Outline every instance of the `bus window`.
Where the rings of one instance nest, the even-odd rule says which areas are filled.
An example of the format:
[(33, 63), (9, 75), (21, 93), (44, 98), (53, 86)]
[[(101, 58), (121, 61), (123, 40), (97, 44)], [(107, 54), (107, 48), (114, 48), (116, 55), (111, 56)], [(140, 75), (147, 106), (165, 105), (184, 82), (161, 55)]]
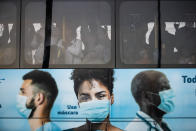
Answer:
[(112, 39), (111, 35), (112, 29), (112, 19), (111, 21), (112, 13), (111, 6), (109, 0), (101, 1), (95, 0), (91, 1), (85, 0), (82, 1), (72, 0), (65, 1), (61, 0), (53, 0), (53, 11), (52, 20), (53, 22), (51, 40), (51, 57), (50, 55), (51, 64), (78, 65), (90, 65), (87, 67), (94, 65), (107, 64), (111, 62), (112, 55), (112, 47), (115, 47), (114, 43), (112, 43)]
[(162, 64), (168, 66), (174, 65), (176, 67), (180, 66), (181, 67), (192, 66), (196, 65), (196, 50), (195, 52), (196, 46), (196, 16), (196, 1), (188, 0), (177, 1), (173, 1), (163, 0), (160, 5), (161, 9), (161, 24), (162, 52)]
[(23, 22), (24, 26), (22, 26), (22, 45), (21, 52), (22, 50), (21, 59), (22, 57), (21, 66), (24, 67), (29, 67), (34, 66), (41, 67), (41, 65), (43, 62), (44, 43), (45, 37), (45, 2), (43, 1), (38, 0), (38, 1), (29, 0), (25, 2), (23, 2), (23, 11), (24, 17), (22, 17), (22, 24)]
[(11, 1), (7, 1), (3, 0), (4, 1), (0, 1), (0, 67), (16, 67), (17, 50), (16, 33), (17, 9), (16, 5), (17, 6), (16, 2)]
[[(52, 16), (51, 35), (50, 52), (49, 67), (73, 67), (74, 65), (79, 66), (87, 65), (86, 67), (97, 65), (102, 65), (105, 67), (112, 65), (112, 53), (115, 47), (113, 40), (112, 33), (112, 11), (111, 0), (100, 1), (96, 0), (90, 1), (86, 0), (82, 1), (73, 0), (75, 1), (67, 0), (69, 1), (57, 0), (53, 0)], [(22, 62), (22, 66), (27, 67), (41, 67), (43, 63), (44, 47), (45, 33), (45, 16), (46, 18), (45, 9), (45, 2), (39, 0), (37, 1), (29, 1), (24, 4), (24, 20), (25, 26), (23, 36), (23, 41), (22, 48), (24, 57)]]
[(152, 65), (152, 66), (156, 66), (156, 65), (158, 61), (158, 41), (157, 37), (158, 35), (158, 31), (157, 22), (158, 24), (157, 15), (157, 5), (158, 5), (157, 1), (151, 0), (146, 1), (142, 0), (137, 1), (135, 0), (124, 1), (122, 0), (119, 5), (119, 15), (118, 19), (119, 21), (119, 38), (117, 42), (117, 53), (118, 51), (117, 58), (117, 65), (121, 67), (124, 65), (137, 66), (138, 68), (138, 65), (142, 67), (146, 65), (148, 67)]

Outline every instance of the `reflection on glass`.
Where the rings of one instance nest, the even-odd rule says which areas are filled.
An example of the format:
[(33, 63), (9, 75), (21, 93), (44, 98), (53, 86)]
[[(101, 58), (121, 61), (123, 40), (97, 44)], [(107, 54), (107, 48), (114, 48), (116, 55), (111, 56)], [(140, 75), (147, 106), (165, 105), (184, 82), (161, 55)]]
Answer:
[(12, 65), (16, 58), (16, 5), (13, 4), (16, 4), (12, 2), (0, 1), (0, 65)]
[(31, 64), (42, 64), (43, 62), (44, 47), (45, 33), (45, 3), (43, 2), (37, 1), (35, 2), (31, 1), (30, 1), (25, 3), (25, 25), (24, 36), (23, 38), (24, 42), (22, 50), (24, 50), (24, 59), (26, 63)]
[[(79, 64), (107, 64), (111, 59), (111, 11), (110, 4), (106, 2), (101, 1), (81, 1), (65, 1), (55, 0), (53, 3), (52, 24), (50, 56), (50, 65)], [(39, 1), (33, 2), (27, 2), (25, 10), (25, 38), (25, 60), (28, 64), (35, 65), (41, 65), (43, 62), (44, 49), (45, 31), (45, 10), (45, 6), (44, 2)]]
[[(187, 1), (162, 1), (161, 4), (162, 28), (161, 32), (162, 44), (162, 64), (196, 64), (196, 50), (195, 52), (196, 46), (196, 2), (191, 0)], [(164, 9), (167, 7), (167, 10)], [(172, 12), (172, 14), (170, 13), (168, 12)]]
[(60, 43), (57, 45), (57, 49), (51, 52), (51, 53), (55, 55), (54, 58), (57, 58), (56, 64), (106, 64), (110, 62), (111, 56), (111, 9), (109, 3), (101, 1), (81, 1), (83, 2), (75, 1), (61, 1), (55, 0), (53, 7), (53, 20), (56, 24), (56, 28), (58, 28), (59, 32), (58, 36), (56, 35), (54, 30), (52, 30), (52, 38), (58, 37)]
[(126, 64), (156, 64), (157, 62), (158, 57), (157, 32), (157, 21), (156, 17), (157, 9), (157, 2), (155, 1), (125, 1), (127, 2), (122, 2), (120, 6), (120, 18), (119, 16), (120, 24), (120, 57), (121, 63)]

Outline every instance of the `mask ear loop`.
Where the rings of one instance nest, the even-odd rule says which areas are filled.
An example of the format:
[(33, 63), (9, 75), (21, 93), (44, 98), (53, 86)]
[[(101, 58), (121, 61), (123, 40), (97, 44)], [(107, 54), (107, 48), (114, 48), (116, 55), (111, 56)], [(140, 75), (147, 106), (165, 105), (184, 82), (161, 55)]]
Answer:
[[(160, 95), (159, 94), (148, 91), (146, 91), (147, 93), (159, 96), (160, 97)], [(158, 107), (161, 103), (158, 105), (153, 104), (155, 103), (149, 102), (148, 103), (156, 107), (157, 109)], [(161, 99), (162, 98), (160, 98), (160, 99)]]
[(147, 93), (155, 95), (159, 95), (159, 94), (148, 91), (146, 91)]
[(111, 114), (111, 110), (112, 104), (112, 100), (110, 98), (109, 102), (110, 106), (109, 104), (109, 117)]
[[(35, 104), (34, 102), (34, 106), (31, 110), (31, 114), (30, 112), (29, 118), (31, 118), (36, 108), (35, 105)], [(35, 102), (35, 100), (36, 94), (33, 94), (32, 97), (33, 101)], [(28, 96), (27, 99), (29, 98)]]
[(35, 103), (35, 98), (37, 94), (33, 94), (32, 97), (32, 98), (34, 101), (34, 108), (33, 106), (32, 110), (36, 108)]
[(109, 115), (108, 113), (109, 117), (109, 119), (108, 117), (109, 121), (107, 121), (105, 129), (105, 131), (109, 131), (108, 130), (109, 127), (107, 127), (111, 124), (108, 124), (110, 120), (111, 111), (112, 105), (112, 99), (110, 99), (109, 102), (110, 103), (109, 108)]

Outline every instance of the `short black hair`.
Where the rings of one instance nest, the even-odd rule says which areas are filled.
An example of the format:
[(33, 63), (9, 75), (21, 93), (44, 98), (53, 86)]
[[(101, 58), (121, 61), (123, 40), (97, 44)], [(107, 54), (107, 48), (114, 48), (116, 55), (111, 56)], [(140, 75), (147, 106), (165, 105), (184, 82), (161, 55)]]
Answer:
[(159, 91), (164, 85), (161, 80), (160, 78), (163, 77), (167, 78), (166, 77), (162, 72), (151, 70), (147, 70), (149, 71), (143, 71), (137, 74), (133, 79), (131, 85), (131, 91), (134, 98), (137, 103), (140, 104), (141, 100), (141, 96), (143, 92), (149, 92), (158, 93)]
[(31, 85), (34, 85), (38, 90), (43, 92), (44, 96), (47, 98), (48, 102), (48, 107), (51, 108), (58, 94), (58, 90), (57, 85), (54, 78), (47, 72), (38, 70), (34, 70), (30, 72), (29, 72), (23, 76), (23, 80), (28, 80), (28, 79), (32, 80)]
[(71, 80), (75, 81), (74, 82), (74, 90), (77, 97), (78, 97), (78, 91), (81, 85), (85, 80), (90, 81), (94, 80), (92, 79), (99, 81), (105, 86), (107, 87), (110, 93), (111, 96), (113, 92), (113, 86), (114, 76), (113, 78), (114, 73), (113, 69), (77, 69), (73, 70), (73, 71), (71, 75)]

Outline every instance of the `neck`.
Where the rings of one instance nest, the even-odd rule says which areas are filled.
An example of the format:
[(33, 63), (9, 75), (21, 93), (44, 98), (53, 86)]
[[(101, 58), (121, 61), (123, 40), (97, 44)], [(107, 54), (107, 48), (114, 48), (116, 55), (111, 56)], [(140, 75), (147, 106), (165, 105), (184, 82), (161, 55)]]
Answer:
[(158, 109), (151, 106), (151, 107), (145, 109), (147, 110), (141, 109), (141, 111), (147, 114), (152, 118), (160, 125), (161, 125), (162, 121), (162, 120), (164, 113)]
[(105, 120), (100, 123), (92, 123), (88, 121), (87, 120), (87, 124), (89, 128), (89, 129), (94, 130), (102, 130), (107, 131), (110, 127), (111, 125), (109, 121), (109, 117), (108, 116)]
[(29, 119), (28, 121), (29, 121), (30, 126), (33, 131), (34, 131), (44, 125), (45, 123), (50, 122), (50, 111), (47, 111), (47, 109), (40, 108), (36, 108), (32, 115)]

